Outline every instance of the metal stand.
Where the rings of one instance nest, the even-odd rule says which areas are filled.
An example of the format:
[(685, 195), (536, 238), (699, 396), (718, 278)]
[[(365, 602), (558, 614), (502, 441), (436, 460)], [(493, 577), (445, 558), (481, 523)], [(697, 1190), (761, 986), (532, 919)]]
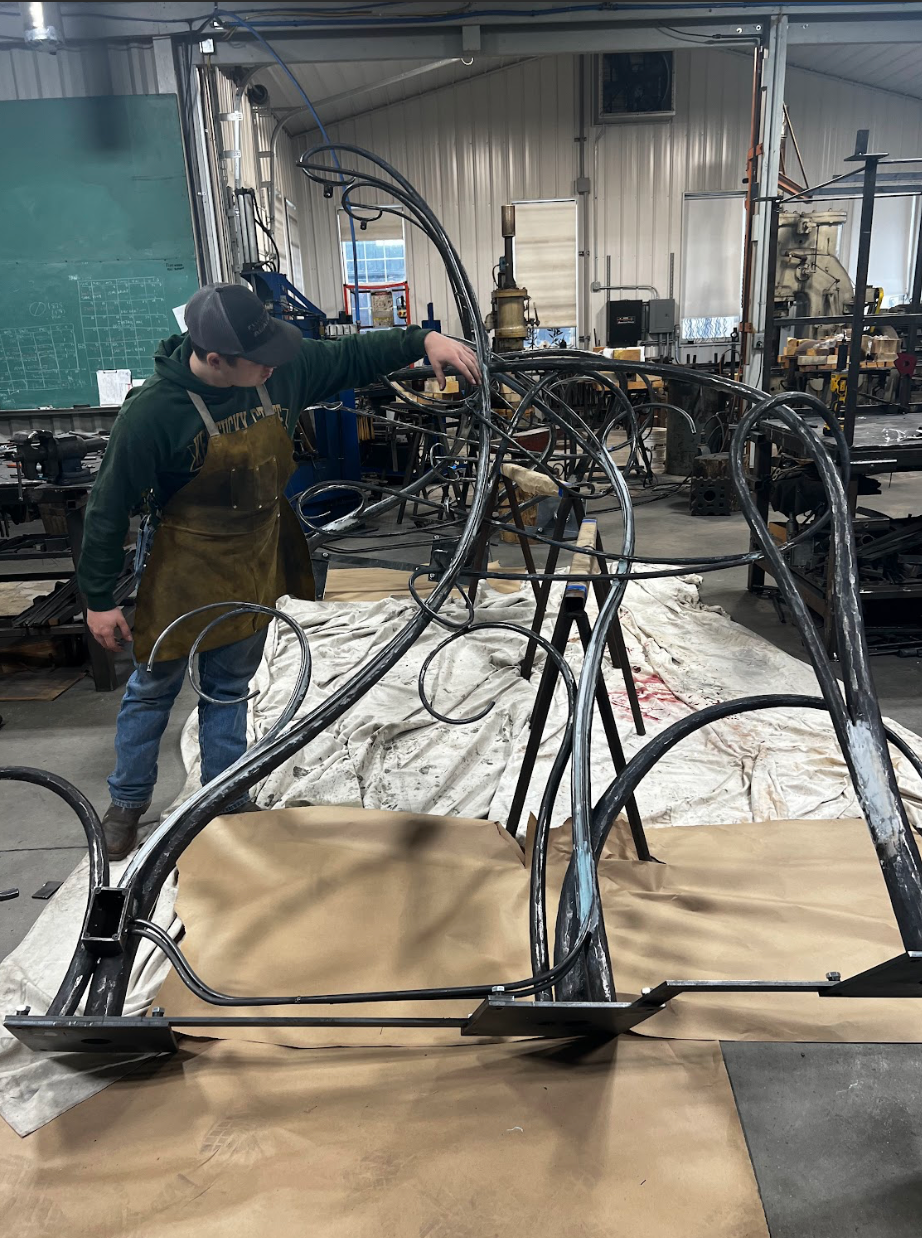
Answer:
[[(547, 658), (539, 684), (529, 726), (529, 737), (505, 829), (514, 835), (517, 830), (548, 716), (558, 672), (554, 660)], [(584, 607), (588, 589), (580, 583), (567, 587), (551, 640), (552, 647), (564, 657), (572, 627), (575, 627), (585, 651), (593, 631)], [(601, 673), (596, 686), (595, 698), (616, 771), (620, 773), (627, 766), (611, 703)], [(638, 859), (651, 859), (634, 795), (626, 801), (626, 810)]]
[[(636, 734), (642, 737), (646, 732), (620, 622), (620, 617), (616, 615), (609, 630), (607, 641), (612, 665), (621, 668)], [(585, 510), (580, 498), (569, 495), (561, 499), (552, 536), (554, 542), (561, 542), (571, 510), (581, 524), (585, 519)], [(540, 633), (546, 616), (553, 581), (546, 579), (535, 587), (536, 611), (532, 627), (533, 633)], [(591, 584), (600, 609), (611, 587), (612, 577), (604, 560), (597, 560), (600, 576)], [(522, 677), (530, 678), (538, 645), (533, 636), (528, 643), (522, 663)], [(544, 570), (546, 578), (555, 573), (561, 550), (559, 546), (551, 545)], [(595, 550), (602, 550), (601, 538), (596, 531)], [(514, 519), (517, 509), (512, 498), (511, 503)]]

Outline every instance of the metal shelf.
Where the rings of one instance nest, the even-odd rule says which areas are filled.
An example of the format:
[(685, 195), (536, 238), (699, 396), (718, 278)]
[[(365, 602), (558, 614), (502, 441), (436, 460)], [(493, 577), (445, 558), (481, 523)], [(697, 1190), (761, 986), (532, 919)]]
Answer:
[[(922, 579), (900, 585), (887, 582), (873, 583), (860, 586), (859, 591), (861, 598), (869, 601), (906, 600), (914, 598), (922, 598)], [(827, 608), (827, 593), (824, 587), (792, 567), (791, 571), (797, 588), (805, 602), (819, 614), (825, 616)], [(759, 559), (756, 563), (766, 574), (775, 577), (771, 566), (766, 559)]]

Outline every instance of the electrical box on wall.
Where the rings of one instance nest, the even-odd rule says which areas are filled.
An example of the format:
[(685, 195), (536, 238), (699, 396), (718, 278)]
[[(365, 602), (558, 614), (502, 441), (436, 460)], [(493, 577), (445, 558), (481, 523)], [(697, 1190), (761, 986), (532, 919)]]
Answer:
[(668, 335), (674, 332), (676, 325), (676, 307), (674, 298), (650, 299), (648, 306), (648, 319), (647, 328), (650, 335)]
[(608, 302), (607, 329), (607, 346), (613, 348), (632, 347), (638, 345), (644, 337), (644, 317), (645, 303), (641, 300), (618, 300)]

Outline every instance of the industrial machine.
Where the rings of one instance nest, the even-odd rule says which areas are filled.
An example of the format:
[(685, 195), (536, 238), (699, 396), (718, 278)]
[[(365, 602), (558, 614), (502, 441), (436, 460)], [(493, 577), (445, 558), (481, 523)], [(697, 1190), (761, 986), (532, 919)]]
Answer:
[[(243, 277), (250, 285), (265, 305), (270, 315), (294, 323), (306, 338), (321, 339), (327, 334), (327, 327), (331, 320), (280, 272), (250, 269), (243, 271)], [(351, 319), (341, 313), (336, 325), (351, 325)]]
[[(88, 661), (97, 690), (113, 690), (120, 682), (113, 654), (90, 637), (83, 616), (84, 602), (77, 587), (75, 569), (81, 553), (85, 512), (93, 480), (109, 439), (101, 432), (34, 430), (16, 432), (0, 444), (0, 582), (35, 582), (35, 593), (21, 612), (0, 617), (0, 646), (17, 648), (36, 639), (45, 645), (41, 656), (72, 663)], [(135, 589), (131, 554), (127, 554), (114, 592), (116, 604), (125, 603)], [(41, 522), (41, 527), (11, 535), (11, 526)], [(63, 564), (67, 559), (74, 565), (69, 569)]]
[[(263, 222), (257, 205), (255, 192), (249, 188), (238, 188), (234, 192), (240, 249), (242, 263), (241, 274), (264, 303), (270, 315), (294, 323), (306, 338), (320, 339), (329, 334), (339, 334), (352, 329), (352, 318), (343, 311), (334, 319), (329, 317), (297, 288), (278, 269), (278, 252), (270, 231)], [(276, 251), (275, 260), (263, 260), (259, 251), (257, 229), (262, 230), (269, 238)]]
[(86, 457), (104, 453), (107, 440), (99, 435), (82, 433), (75, 431), (58, 433), (48, 430), (15, 431), (8, 443), (0, 445), (0, 457), (12, 461), (26, 480), (40, 480), (50, 485), (59, 486), (82, 484), (92, 479), (95, 472), (84, 465)]
[(778, 313), (799, 317), (844, 315), (851, 312), (854, 296), (854, 285), (846, 269), (837, 257), (838, 231), (847, 219), (844, 211), (803, 212), (785, 210), (778, 217), (777, 259), (774, 299)]
[[(500, 353), (522, 350), (528, 334), (528, 319), (526, 309), (528, 298), (527, 289), (516, 285), (514, 267), (515, 205), (502, 205), (501, 230), (504, 241), (504, 253), (500, 256), (497, 266), (497, 281), (492, 293), (492, 311), (487, 317), (485, 326), (494, 331), (495, 350)], [(536, 318), (533, 325), (538, 325)]]

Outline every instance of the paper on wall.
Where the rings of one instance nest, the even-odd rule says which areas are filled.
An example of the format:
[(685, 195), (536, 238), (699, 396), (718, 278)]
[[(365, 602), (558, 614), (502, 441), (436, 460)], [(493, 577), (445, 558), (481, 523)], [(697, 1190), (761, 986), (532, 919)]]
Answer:
[(172, 309), (173, 314), (181, 331), (184, 332), (187, 330), (185, 319), (185, 305), (180, 305)]
[(132, 385), (131, 371), (127, 369), (116, 369), (112, 370), (96, 370), (100, 406), (121, 406)]

